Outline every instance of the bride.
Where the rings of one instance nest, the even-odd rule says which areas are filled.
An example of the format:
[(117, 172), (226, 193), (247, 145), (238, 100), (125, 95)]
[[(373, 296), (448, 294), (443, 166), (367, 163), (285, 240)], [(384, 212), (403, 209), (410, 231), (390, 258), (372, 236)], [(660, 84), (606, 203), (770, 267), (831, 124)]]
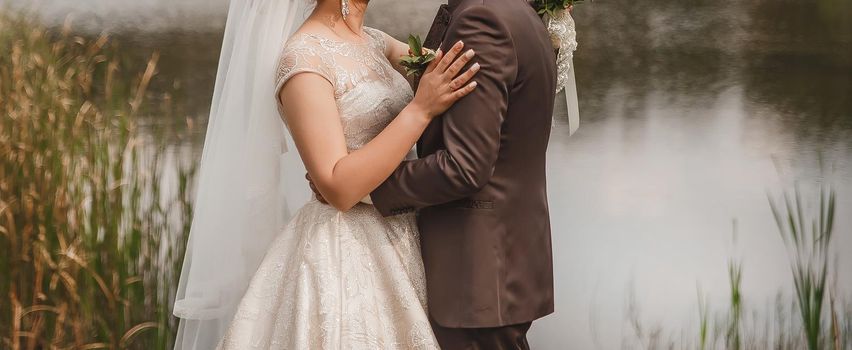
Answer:
[[(181, 319), (176, 349), (267, 349), (271, 348), (338, 349), (438, 348), (425, 309), (425, 282), (414, 215), (383, 218), (373, 206), (360, 202), (404, 160), (430, 121), (476, 88), (477, 63), (462, 71), (475, 55), (460, 42), (445, 54), (440, 52), (423, 74), (416, 96), (400, 72), (399, 57), (408, 53), (408, 46), (377, 30), (362, 26), (368, 0), (317, 0), (312, 13), (298, 7), (301, 0), (232, 0), (203, 156), (196, 211), (173, 313)], [(306, 181), (299, 178), (306, 170), (330, 206), (308, 198)], [(305, 21), (298, 19), (298, 14), (311, 13)]]

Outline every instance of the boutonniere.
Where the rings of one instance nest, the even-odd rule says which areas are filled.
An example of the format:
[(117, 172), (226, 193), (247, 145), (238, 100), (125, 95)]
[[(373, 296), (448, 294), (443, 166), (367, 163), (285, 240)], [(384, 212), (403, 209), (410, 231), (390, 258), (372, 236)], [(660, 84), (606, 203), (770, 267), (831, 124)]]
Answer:
[(583, 2), (585, 0), (535, 0), (531, 3), (540, 16), (548, 15), (551, 17), (556, 17), (558, 13), (577, 3)]
[(409, 50), (410, 54), (407, 56), (403, 56), (400, 61), (401, 66), (405, 68), (406, 74), (409, 76), (418, 76), (422, 75), (428, 65), (437, 57), (433, 50), (423, 47), (421, 38), (412, 34), (408, 37)]

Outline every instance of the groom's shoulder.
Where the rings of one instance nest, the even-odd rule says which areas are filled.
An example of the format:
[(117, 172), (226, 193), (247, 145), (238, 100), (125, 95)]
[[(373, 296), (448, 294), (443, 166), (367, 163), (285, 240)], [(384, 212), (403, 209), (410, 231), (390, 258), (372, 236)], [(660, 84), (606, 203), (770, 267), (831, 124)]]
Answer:
[(454, 11), (453, 18), (462, 18), (476, 13), (489, 15), (490, 14), (494, 14), (494, 8), (492, 8), (496, 5), (489, 0), (462, 0), (457, 9)]
[(500, 22), (502, 17), (504, 17), (504, 9), (499, 5), (506, 0), (462, 0), (457, 9), (453, 12), (452, 19), (455, 21), (463, 21)]
[(460, 20), (469, 19), (474, 19), (496, 21), (503, 22), (517, 16), (522, 15), (526, 12), (531, 13), (535, 12), (526, 0), (462, 0), (451, 18)]
[(519, 4), (526, 6), (530, 6), (526, 0), (465, 0), (461, 0), (459, 8), (471, 7), (480, 6), (492, 8), (504, 8)]

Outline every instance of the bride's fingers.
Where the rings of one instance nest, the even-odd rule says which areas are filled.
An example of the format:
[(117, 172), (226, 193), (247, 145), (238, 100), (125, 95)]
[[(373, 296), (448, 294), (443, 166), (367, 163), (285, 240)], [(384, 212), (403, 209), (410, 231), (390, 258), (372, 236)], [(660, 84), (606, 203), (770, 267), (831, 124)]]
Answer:
[(459, 58), (446, 70), (445, 74), (448, 79), (451, 79), (457, 76), (461, 71), (472, 59), (475, 55), (475, 51), (471, 49), (467, 51)]
[(475, 81), (468, 84), (461, 89), (455, 91), (452, 95), (454, 102), (466, 96), (474, 91), (478, 85), (479, 84)]
[(457, 77), (451, 82), (450, 87), (453, 91), (457, 90), (461, 88), (473, 78), (480, 69), (480, 63), (475, 63), (472, 67), (462, 74)]
[(451, 48), (448, 51), (440, 61), (435, 69), (438, 73), (442, 73), (446, 71), (446, 70), (455, 60), (464, 47), (463, 42), (459, 41)]
[(424, 73), (425, 74), (430, 73), (435, 70), (435, 69), (439, 63), (442, 59), (444, 54), (443, 55), (443, 50), (439, 49), (435, 52), (435, 57), (428, 65)]

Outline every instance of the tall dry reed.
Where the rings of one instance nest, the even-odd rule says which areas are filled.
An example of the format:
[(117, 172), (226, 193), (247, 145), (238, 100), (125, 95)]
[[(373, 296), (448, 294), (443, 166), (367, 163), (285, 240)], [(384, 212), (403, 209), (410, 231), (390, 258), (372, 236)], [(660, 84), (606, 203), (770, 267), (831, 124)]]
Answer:
[[(127, 67), (107, 36), (90, 39), (71, 35), (69, 27), (57, 31), (47, 30), (25, 16), (0, 13), (0, 193), (0, 349), (167, 349), (172, 341), (176, 322), (169, 314), (192, 207), (189, 198), (194, 169), (165, 162), (162, 149), (141, 143), (134, 120), (144, 109), (148, 85), (156, 71), (158, 55), (154, 54), (146, 67)], [(177, 172), (176, 180), (166, 181), (165, 172)]]

